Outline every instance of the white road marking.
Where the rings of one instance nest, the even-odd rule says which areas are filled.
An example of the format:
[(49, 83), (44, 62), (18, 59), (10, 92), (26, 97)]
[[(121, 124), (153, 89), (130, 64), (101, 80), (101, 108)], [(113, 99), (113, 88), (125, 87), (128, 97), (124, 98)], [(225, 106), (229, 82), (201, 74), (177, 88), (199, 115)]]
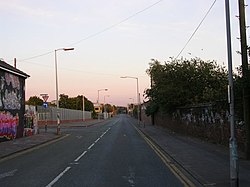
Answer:
[(88, 148), (89, 150), (96, 144), (92, 143), (94, 144), (91, 144)]
[(100, 139), (99, 137), (96, 141), (95, 139), (95, 143), (97, 143)]
[(79, 157), (74, 160), (76, 162), (78, 162), (81, 158), (82, 157), (88, 152), (86, 151), (84, 151)]
[[(71, 170), (71, 167), (67, 167), (64, 171), (59, 174), (54, 180), (49, 183), (46, 187), (51, 187), (67, 172), (70, 168)], [(102, 134), (99, 138), (95, 140), (95, 143), (92, 143), (88, 148), (89, 151), (95, 144), (96, 143), (112, 128), (109, 127), (106, 131), (102, 133)], [(83, 153), (74, 160), (74, 163), (70, 163), (71, 165), (78, 164), (79, 164), (78, 162), (87, 152), (88, 151), (84, 151)], [(1, 180), (1, 176), (13, 176), (16, 171), (14, 169), (13, 171), (6, 173), (5, 173), (1, 175), (0, 173), (0, 178)], [(134, 182), (133, 177), (134, 179), (133, 175), (131, 178), (131, 172), (130, 175), (128, 178), (128, 180), (130, 184), (130, 186), (134, 186)], [(75, 136), (79, 139), (83, 137), (80, 136)], [(118, 122), (118, 121), (113, 124), (113, 125)]]
[(79, 162), (76, 162), (72, 163), (71, 161), (70, 165), (79, 165)]
[(59, 174), (54, 180), (49, 183), (46, 187), (52, 187), (64, 174), (72, 167), (67, 167), (64, 171)]
[(17, 169), (13, 169), (15, 170), (11, 170), (11, 171), (0, 174), (0, 179), (7, 177), (9, 177), (14, 176), (14, 175), (17, 171)]

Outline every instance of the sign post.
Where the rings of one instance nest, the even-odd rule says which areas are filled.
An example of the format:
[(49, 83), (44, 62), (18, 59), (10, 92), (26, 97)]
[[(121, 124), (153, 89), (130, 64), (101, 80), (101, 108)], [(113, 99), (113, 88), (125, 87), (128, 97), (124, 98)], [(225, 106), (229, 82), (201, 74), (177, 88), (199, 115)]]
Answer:
[(47, 110), (46, 109), (48, 108), (48, 104), (47, 101), (49, 97), (48, 94), (41, 94), (39, 95), (43, 98), (43, 102), (44, 101), (42, 106), (45, 108), (45, 132), (47, 132), (47, 111), (46, 113)]

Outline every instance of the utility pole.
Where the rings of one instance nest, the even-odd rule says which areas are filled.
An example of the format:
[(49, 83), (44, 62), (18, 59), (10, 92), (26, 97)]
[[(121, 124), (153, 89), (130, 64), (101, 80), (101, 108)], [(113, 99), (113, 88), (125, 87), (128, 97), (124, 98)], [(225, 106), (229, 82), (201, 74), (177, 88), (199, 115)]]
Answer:
[(244, 121), (246, 129), (246, 134), (245, 153), (246, 159), (250, 160), (250, 97), (249, 99), (250, 93), (250, 89), (249, 85), (250, 83), (248, 61), (247, 46), (246, 33), (245, 14), (245, 5), (244, 0), (238, 0), (239, 5), (239, 13), (240, 33), (241, 48), (242, 68), (243, 88), (243, 103)]
[(227, 43), (228, 63), (228, 78), (229, 82), (228, 91), (228, 100), (230, 107), (230, 137), (229, 141), (230, 155), (230, 186), (233, 187), (238, 187), (239, 185), (239, 173), (238, 160), (237, 143), (235, 135), (235, 121), (234, 116), (235, 118), (234, 109), (234, 98), (233, 85), (232, 66), (232, 56), (231, 37), (230, 14), (230, 11), (229, 0), (225, 0), (226, 23)]

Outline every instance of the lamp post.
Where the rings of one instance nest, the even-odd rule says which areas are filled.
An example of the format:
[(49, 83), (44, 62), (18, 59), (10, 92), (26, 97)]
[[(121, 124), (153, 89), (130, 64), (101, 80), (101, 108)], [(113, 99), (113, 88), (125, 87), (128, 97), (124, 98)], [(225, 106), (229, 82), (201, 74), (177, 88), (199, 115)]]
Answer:
[(104, 95), (104, 116), (105, 120), (107, 117), (106, 112), (107, 114), (106, 110), (105, 103), (105, 98), (111, 96), (109, 95)]
[[(106, 88), (104, 89), (99, 89), (98, 92), (97, 104), (100, 110), (100, 108), (101, 108), (99, 104), (99, 92), (102, 91), (108, 91), (108, 89)], [(100, 111), (98, 114), (98, 121), (100, 118)]]
[(106, 89), (99, 89), (98, 92), (98, 97), (97, 102), (99, 105), (99, 92), (102, 91), (108, 91), (107, 87)]
[(58, 80), (57, 65), (57, 51), (61, 50), (65, 51), (74, 50), (74, 48), (58, 48), (60, 49), (56, 49), (55, 52), (55, 70), (56, 86), (56, 98), (57, 114), (57, 135), (61, 134), (60, 133), (60, 119), (59, 110), (59, 106), (58, 91)]
[(234, 107), (234, 100), (233, 85), (232, 64), (232, 56), (231, 41), (231, 37), (230, 16), (230, 8), (229, 4), (230, 2), (229, 0), (225, 0), (226, 23), (227, 43), (228, 66), (228, 78), (229, 82), (228, 89), (228, 99), (230, 111), (230, 133), (231, 135), (229, 140), (230, 156), (230, 186), (233, 187), (238, 187), (239, 185), (239, 172), (238, 157), (237, 146), (237, 142), (235, 134), (235, 128)]
[(140, 108), (139, 110), (140, 104), (140, 99), (139, 90), (138, 77), (124, 76), (120, 77), (121, 78), (127, 78), (136, 79), (137, 83), (137, 105), (138, 103), (137, 112), (137, 116), (138, 120), (136, 121), (138, 121), (138, 125), (140, 125), (140, 110), (139, 112)]
[(132, 104), (133, 108), (132, 106), (132, 112), (131, 116), (133, 116), (134, 107), (134, 98), (128, 98), (133, 101), (132, 103), (133, 105)]
[(85, 108), (84, 97), (84, 93), (82, 97), (84, 98), (82, 98), (83, 102), (82, 100), (83, 103), (82, 105), (83, 111), (83, 121), (85, 121)]

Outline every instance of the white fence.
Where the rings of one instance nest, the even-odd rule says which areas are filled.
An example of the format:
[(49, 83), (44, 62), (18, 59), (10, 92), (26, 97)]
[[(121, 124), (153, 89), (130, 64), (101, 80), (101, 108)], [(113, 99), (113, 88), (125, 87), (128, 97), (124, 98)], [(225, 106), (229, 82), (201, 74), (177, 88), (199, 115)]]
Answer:
[[(85, 112), (79, 110), (75, 110), (62, 108), (59, 108), (58, 111), (60, 116), (60, 120), (64, 121), (65, 120), (79, 120), (86, 119), (84, 120), (92, 119), (92, 113), (88, 111), (83, 111)], [(56, 121), (57, 119), (57, 108), (55, 107), (51, 107), (45, 108), (41, 106), (37, 106), (38, 121)], [(84, 116), (82, 115), (84, 114)]]

